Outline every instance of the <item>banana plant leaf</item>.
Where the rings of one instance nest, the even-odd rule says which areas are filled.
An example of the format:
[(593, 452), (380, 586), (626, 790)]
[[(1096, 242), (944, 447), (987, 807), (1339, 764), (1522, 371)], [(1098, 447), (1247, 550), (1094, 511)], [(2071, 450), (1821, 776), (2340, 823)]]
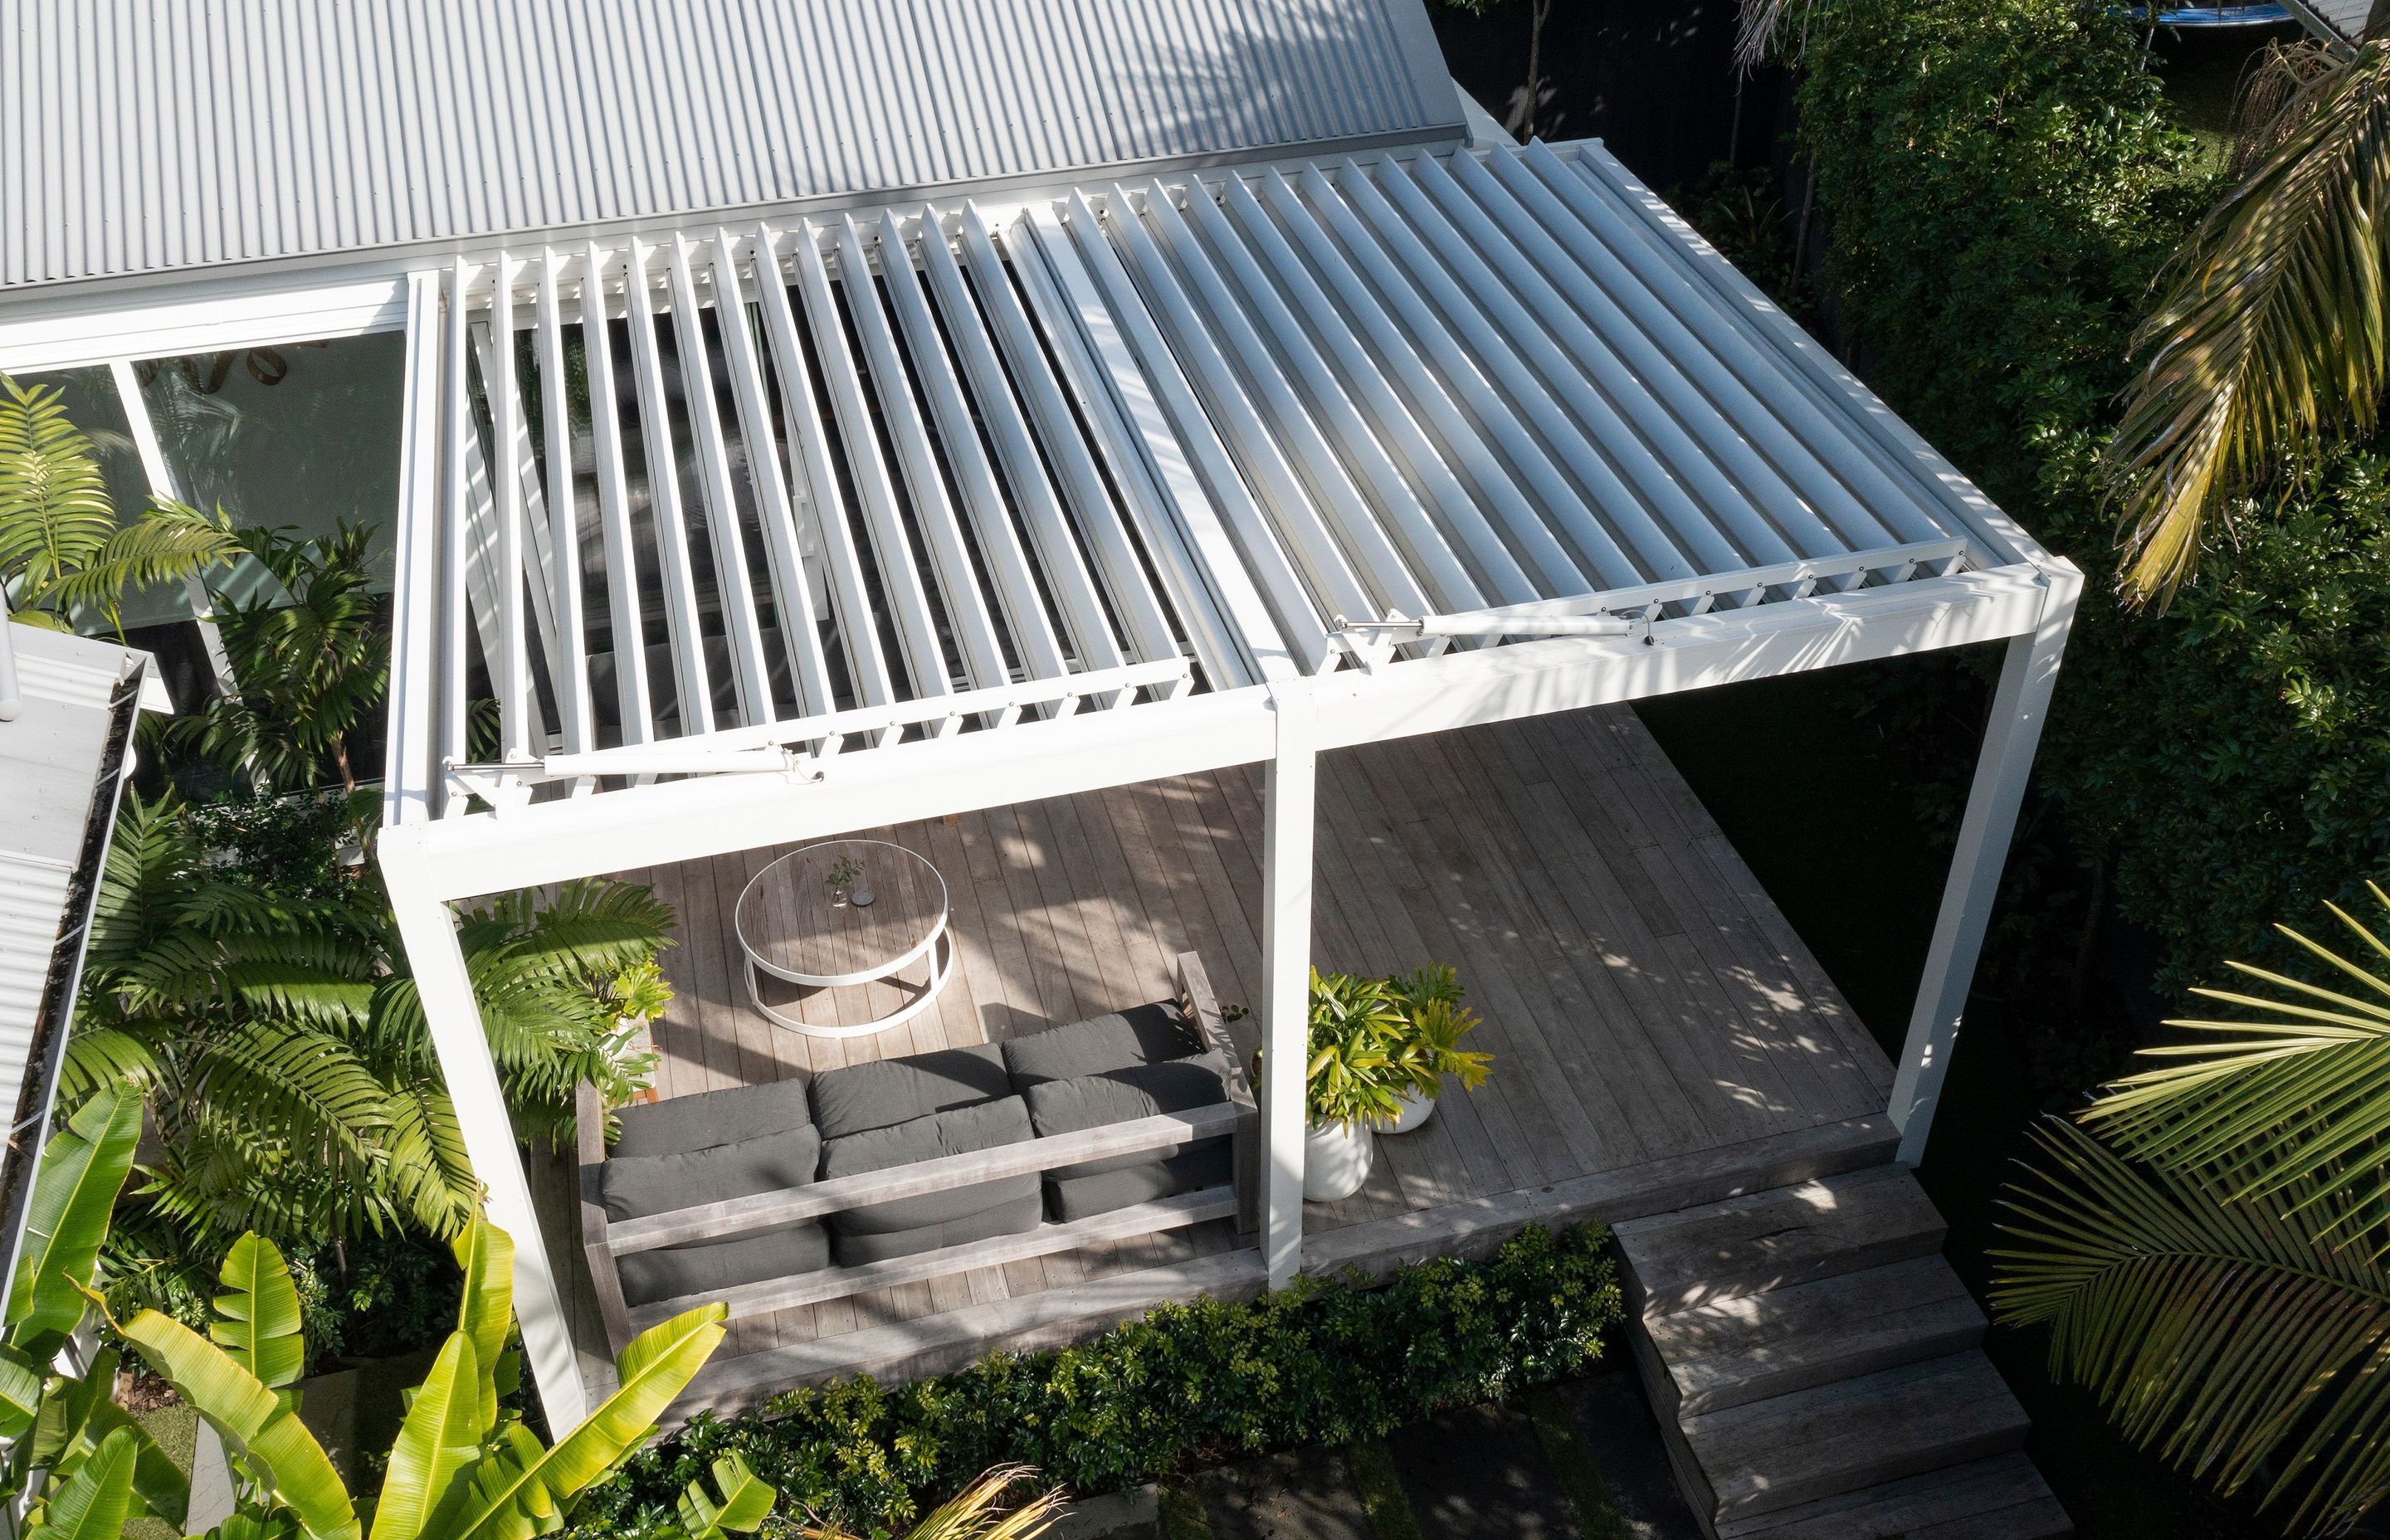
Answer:
[(546, 1451), (516, 1424), (507, 1429), (507, 1442), (476, 1473), (473, 1495), (450, 1530), (430, 1533), (435, 1540), (524, 1540), (555, 1526), (560, 1503), (598, 1479), (648, 1437), (656, 1420), (701, 1367), (726, 1335), (726, 1305), (716, 1301), (638, 1334), (617, 1359), (619, 1389), (553, 1448)]
[(777, 1489), (758, 1478), (735, 1451), (714, 1461), (711, 1470), (720, 1497), (708, 1491), (702, 1476), (690, 1482), (677, 1503), (677, 1511), (687, 1540), (722, 1540), (726, 1533), (749, 1534), (760, 1527), (777, 1498)]
[(418, 1388), (392, 1450), (370, 1540), (416, 1540), (429, 1528), (435, 1529), (469, 1497), (470, 1484), (459, 1479), (482, 1454), (481, 1377), (471, 1338), (462, 1329), (450, 1335), (427, 1378)]
[(91, 1281), (114, 1204), (132, 1164), (141, 1125), (142, 1099), (129, 1084), (106, 1086), (77, 1110), (68, 1126), (51, 1138), (38, 1169), (7, 1307), (7, 1341), (37, 1364), (52, 1357), (83, 1319), (86, 1303), (83, 1290)]
[(124, 1429), (110, 1432), (44, 1506), (42, 1519), (28, 1530), (28, 1540), (120, 1540), (127, 1520), (133, 1515), (135, 1476), (139, 1456), (138, 1440)]
[(276, 1389), (294, 1384), (303, 1372), (305, 1353), (299, 1297), (285, 1261), (276, 1247), (252, 1232), (234, 1242), (219, 1276), (225, 1290), (213, 1299), (216, 1319), (209, 1326), (209, 1335), (234, 1361), (265, 1385)]
[(510, 1236), (477, 1214), (456, 1239), (454, 1246), (465, 1278), (457, 1329), (470, 1339), (478, 1376), (480, 1432), (486, 1434), (495, 1424), (502, 1387), (498, 1374), (512, 1324), (511, 1286), (514, 1248)]
[(118, 1329), (197, 1410), (263, 1469), (277, 1500), (289, 1508), (313, 1540), (359, 1540), (362, 1532), (346, 1488), (320, 1445), (295, 1413), (268, 1387), (212, 1342), (154, 1310), (145, 1310)]
[(43, 1397), (44, 1376), (23, 1354), (11, 1348), (0, 1347), (0, 1439), (13, 1439), (22, 1436), (33, 1424), (40, 1412)]

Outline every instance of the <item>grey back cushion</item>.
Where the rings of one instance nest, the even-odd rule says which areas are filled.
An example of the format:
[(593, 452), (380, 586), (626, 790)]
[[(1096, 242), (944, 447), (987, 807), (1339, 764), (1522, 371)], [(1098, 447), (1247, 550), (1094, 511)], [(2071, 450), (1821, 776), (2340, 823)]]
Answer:
[(1002, 1053), (1015, 1088), (1025, 1094), (1035, 1085), (1190, 1057), (1204, 1051), (1205, 1044), (1174, 1001), (1162, 1001), (1034, 1033), (1005, 1043)]
[[(1008, 1097), (829, 1140), (824, 1145), (820, 1169), (823, 1180), (892, 1169), (947, 1156), (984, 1150), (1030, 1140), (1034, 1136), (1027, 1109), (1020, 1097)], [(831, 1229), (841, 1237), (895, 1233), (966, 1220), (1026, 1198), (1034, 1210), (1038, 1186), (1034, 1173), (842, 1211), (829, 1217)]]
[(813, 1122), (829, 1142), (1011, 1095), (1001, 1051), (991, 1044), (966, 1048), (943, 1050), (848, 1067), (821, 1073), (811, 1082)]
[(730, 1088), (649, 1103), (634, 1103), (619, 1110), (620, 1136), (611, 1150), (614, 1158), (656, 1156), (747, 1141), (807, 1126), (812, 1121), (804, 1074), (772, 1084)]
[(610, 1220), (617, 1221), (787, 1187), (812, 1184), (823, 1141), (815, 1127), (803, 1126), (757, 1138), (660, 1155), (609, 1158), (600, 1171), (601, 1194)]
[[(1040, 1137), (1066, 1134), (1227, 1101), (1227, 1068), (1225, 1059), (1215, 1051), (1158, 1064), (1136, 1065), (1106, 1072), (1034, 1085), (1024, 1096), (1032, 1123)], [(1154, 1162), (1189, 1149), (1189, 1143), (1104, 1158), (1053, 1170), (1056, 1178), (1090, 1175)]]

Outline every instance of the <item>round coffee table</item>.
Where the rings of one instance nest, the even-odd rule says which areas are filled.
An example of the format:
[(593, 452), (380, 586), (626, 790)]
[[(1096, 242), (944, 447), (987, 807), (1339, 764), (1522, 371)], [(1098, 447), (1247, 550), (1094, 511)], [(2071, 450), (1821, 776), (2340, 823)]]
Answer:
[[(949, 897), (943, 878), (925, 858), (901, 846), (882, 841), (841, 840), (805, 847), (773, 861), (746, 886), (735, 910), (735, 930), (747, 960), (750, 996), (758, 1010), (781, 1027), (820, 1037), (855, 1037), (884, 1031), (910, 1019), (934, 1002), (953, 972), (953, 947), (946, 938)], [(797, 984), (828, 988), (889, 980), (926, 956), (932, 963), (920, 995), (888, 1015), (860, 1025), (838, 1026), (803, 1021), (776, 1009), (763, 999), (760, 974)], [(852, 875), (844, 888), (832, 888), (833, 875)], [(867, 905), (851, 900), (868, 892)]]

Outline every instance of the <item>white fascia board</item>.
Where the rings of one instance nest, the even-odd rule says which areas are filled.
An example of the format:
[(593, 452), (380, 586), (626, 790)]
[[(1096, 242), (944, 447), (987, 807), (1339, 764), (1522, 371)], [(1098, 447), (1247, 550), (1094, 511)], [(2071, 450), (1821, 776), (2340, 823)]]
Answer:
[[(1266, 685), (989, 731), (894, 745), (831, 759), (817, 782), (766, 776), (696, 777), (384, 831), (421, 841), (436, 891), (450, 900), (783, 843), (1262, 761), (1277, 751), (1277, 722)], [(2049, 579), (2035, 566), (2019, 565), (1659, 622), (1651, 636), (1552, 639), (1407, 661), (1370, 671), (1347, 670), (1312, 681), (1323, 750), (2005, 638), (2033, 630), (2041, 617)]]
[(461, 898), (813, 839), (961, 812), (1062, 796), (1263, 760), (1275, 751), (1276, 729), (1266, 687), (1251, 687), (1078, 714), (1064, 719), (906, 742), (837, 756), (820, 764), (821, 779), (809, 781), (768, 775), (691, 777), (384, 832), (421, 834), (434, 885), (444, 898)]
[(71, 303), (13, 303), (0, 308), (0, 372), (27, 373), (133, 359), (169, 357), (398, 329), (406, 325), (410, 276), (403, 273), (370, 279), (293, 284), (290, 278), (195, 290), (189, 284), (170, 285), (141, 300), (119, 290), (81, 294)]

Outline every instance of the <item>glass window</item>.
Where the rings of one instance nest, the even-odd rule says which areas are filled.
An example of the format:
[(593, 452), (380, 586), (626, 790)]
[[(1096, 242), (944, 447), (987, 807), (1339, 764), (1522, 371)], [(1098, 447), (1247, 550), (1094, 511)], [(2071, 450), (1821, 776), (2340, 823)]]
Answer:
[(294, 527), (304, 536), (330, 535), (341, 521), (375, 526), (374, 564), (379, 585), (390, 583), (404, 395), (404, 333), (392, 332), (142, 362), (135, 366), (146, 402), (178, 488), (186, 500), (205, 509), (220, 504), (243, 526)]

